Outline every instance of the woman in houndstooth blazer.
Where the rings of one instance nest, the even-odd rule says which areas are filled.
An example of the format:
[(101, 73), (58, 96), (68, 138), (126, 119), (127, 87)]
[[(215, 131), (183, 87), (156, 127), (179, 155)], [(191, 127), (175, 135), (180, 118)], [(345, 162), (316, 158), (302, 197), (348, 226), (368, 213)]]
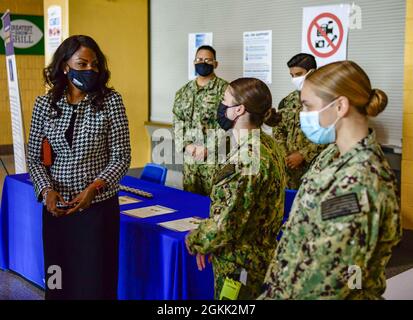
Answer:
[[(94, 40), (87, 36), (73, 36), (66, 39), (57, 49), (49, 66), (45, 68), (44, 75), (46, 83), (50, 89), (47, 94), (36, 99), (31, 124), (28, 151), (28, 163), (37, 198), (44, 203), (43, 210), (43, 234), (46, 283), (46, 299), (117, 299), (118, 260), (119, 208), (117, 195), (120, 180), (128, 170), (131, 161), (128, 122), (120, 94), (107, 86), (110, 76), (105, 57)], [(47, 146), (51, 147), (52, 159), (45, 159)]]

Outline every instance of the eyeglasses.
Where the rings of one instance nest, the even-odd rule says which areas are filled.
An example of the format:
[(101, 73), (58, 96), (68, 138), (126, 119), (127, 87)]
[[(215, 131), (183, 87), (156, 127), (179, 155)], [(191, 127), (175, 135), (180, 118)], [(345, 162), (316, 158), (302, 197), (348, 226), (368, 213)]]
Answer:
[(216, 61), (215, 60), (210, 58), (196, 58), (194, 61), (195, 64), (201, 63), (212, 64)]

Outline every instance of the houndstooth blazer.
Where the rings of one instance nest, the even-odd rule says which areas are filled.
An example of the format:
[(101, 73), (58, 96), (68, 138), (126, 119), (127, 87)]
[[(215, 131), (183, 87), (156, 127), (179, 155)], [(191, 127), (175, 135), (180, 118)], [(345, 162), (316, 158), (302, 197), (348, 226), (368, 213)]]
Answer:
[[(119, 181), (126, 173), (129, 167), (131, 159), (131, 153), (128, 122), (122, 99), (118, 92), (110, 92), (105, 98), (101, 111), (95, 111), (87, 95), (78, 105), (76, 111), (68, 103), (65, 94), (57, 103), (57, 107), (62, 111), (60, 117), (57, 111), (51, 108), (51, 97), (47, 95), (37, 97), (33, 111), (28, 148), (28, 167), (38, 201), (42, 200), (41, 191), (47, 187), (51, 187), (62, 195), (65, 201), (71, 200), (97, 178), (104, 180), (107, 185), (106, 191), (96, 197), (92, 203), (101, 202), (115, 195), (119, 189)], [(56, 156), (53, 164), (48, 170), (41, 162), (41, 151), (42, 141), (46, 136)], [(70, 147), (65, 137), (65, 133), (70, 123), (72, 112), (78, 112), (74, 128), (72, 148)]]

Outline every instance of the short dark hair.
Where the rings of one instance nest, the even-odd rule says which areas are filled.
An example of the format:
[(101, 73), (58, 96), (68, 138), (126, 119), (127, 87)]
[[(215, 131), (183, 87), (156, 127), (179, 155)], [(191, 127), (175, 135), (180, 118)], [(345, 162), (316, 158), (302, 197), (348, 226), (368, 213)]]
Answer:
[(201, 46), (197, 49), (196, 53), (197, 55), (200, 50), (205, 50), (209, 51), (213, 54), (214, 58), (215, 61), (216, 59), (216, 50), (211, 46), (207, 45), (203, 45)]
[(303, 68), (308, 71), (312, 69), (317, 69), (317, 64), (314, 56), (310, 54), (304, 53), (299, 53), (291, 58), (287, 63), (287, 66), (290, 68), (295, 67), (299, 67)]

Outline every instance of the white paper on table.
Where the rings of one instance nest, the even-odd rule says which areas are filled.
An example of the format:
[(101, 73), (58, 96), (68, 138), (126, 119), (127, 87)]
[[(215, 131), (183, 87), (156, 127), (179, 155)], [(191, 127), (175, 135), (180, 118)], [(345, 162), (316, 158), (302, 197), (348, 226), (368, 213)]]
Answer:
[(138, 199), (128, 196), (119, 196), (119, 204), (122, 205), (130, 204), (134, 203), (138, 203), (142, 201), (143, 200)]
[(153, 205), (155, 206), (151, 206), (134, 209), (122, 211), (122, 213), (130, 216), (140, 218), (144, 218), (156, 216), (171, 213), (176, 212), (176, 210), (158, 205)]
[(187, 218), (176, 220), (160, 223), (157, 224), (161, 226), (175, 231), (183, 232), (196, 229), (202, 220), (198, 218), (194, 217), (189, 217), (191, 218)]

